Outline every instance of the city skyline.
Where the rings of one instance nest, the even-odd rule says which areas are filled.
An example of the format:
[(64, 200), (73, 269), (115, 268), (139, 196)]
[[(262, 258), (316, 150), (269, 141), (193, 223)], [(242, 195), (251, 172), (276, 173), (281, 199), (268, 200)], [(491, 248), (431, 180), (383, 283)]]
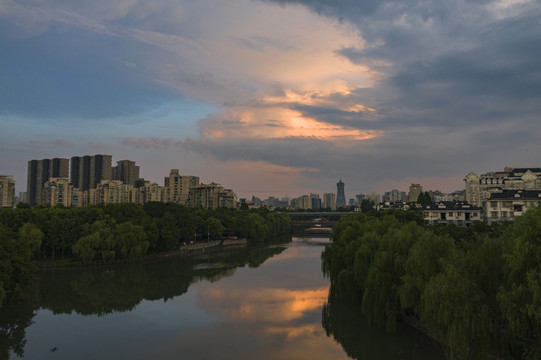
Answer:
[(9, 1), (0, 3), (0, 77), (3, 85), (0, 91), (0, 173), (14, 175), (17, 192), (26, 191), (27, 162), (33, 159), (71, 158), (74, 154), (111, 154), (115, 161), (131, 158), (141, 167), (140, 177), (160, 184), (171, 169), (200, 177), (202, 182), (218, 181), (245, 198), (334, 192), (338, 178), (346, 183), (346, 201), (359, 193), (384, 192), (393, 189), (406, 190), (412, 183), (447, 192), (464, 189), (463, 177), (471, 171), (481, 173), (510, 166), (519, 167), (539, 166), (541, 95), (541, 51), (537, 45), (541, 38), (541, 5), (538, 1), (518, 0), (471, 2), (366, 2), (346, 1), (328, 4), (302, 0), (172, 2), (168, 0), (150, 3), (93, 1), (72, 3), (53, 0), (35, 3)]

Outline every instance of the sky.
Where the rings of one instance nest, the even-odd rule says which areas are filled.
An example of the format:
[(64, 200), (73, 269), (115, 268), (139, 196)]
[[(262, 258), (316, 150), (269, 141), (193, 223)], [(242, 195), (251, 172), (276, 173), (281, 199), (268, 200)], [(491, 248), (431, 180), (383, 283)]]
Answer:
[(197, 1), (169, 0), (81, 0), (0, 0), (0, 174), (15, 175), (16, 191), (25, 191), (28, 160), (100, 154), (111, 154), (114, 162), (126, 159), (137, 161), (143, 178), (161, 184), (171, 169), (180, 169), (180, 174), (199, 176), (202, 183), (214, 181), (234, 190), (239, 197), (298, 196), (311, 193), (336, 192), (336, 183), (342, 178), (348, 199), (359, 193), (408, 190), (410, 183), (420, 183), (424, 189), (447, 192), (464, 189), (463, 177), (470, 172), (502, 171), (504, 167), (541, 167), (541, 2), (537, 0), (415, 0), (386, 1), (260, 0)]

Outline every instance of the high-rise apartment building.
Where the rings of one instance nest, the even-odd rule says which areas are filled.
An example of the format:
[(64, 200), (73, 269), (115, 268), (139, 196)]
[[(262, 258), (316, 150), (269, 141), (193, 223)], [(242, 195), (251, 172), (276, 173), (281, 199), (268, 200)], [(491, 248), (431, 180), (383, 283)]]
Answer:
[(12, 175), (0, 175), (0, 207), (13, 207), (15, 202), (15, 183), (14, 179)]
[(84, 191), (91, 189), (95, 189), (102, 180), (112, 180), (112, 155), (104, 155), (98, 154), (93, 156), (85, 155), (87, 156), (76, 156), (71, 158), (71, 166), (70, 170), (71, 180), (73, 187), (78, 188)]
[(304, 195), (299, 197), (298, 197), (295, 202), (295, 208), (298, 209), (303, 209), (305, 210), (312, 209), (312, 202), (310, 196), (306, 195)]
[(190, 202), (190, 193), (191, 189), (199, 185), (199, 177), (193, 176), (186, 176), (180, 175), (178, 169), (172, 169), (168, 177), (166, 177), (164, 182), (166, 190), (167, 201), (189, 206)]
[(341, 178), (340, 180), (337, 184), (336, 206), (339, 207), (344, 207), (346, 206), (346, 202), (344, 190), (345, 185), (342, 181)]
[(418, 198), (422, 191), (422, 186), (419, 184), (411, 184), (409, 190), (408, 198), (409, 202), (416, 202)]
[(117, 166), (112, 168), (112, 176), (113, 180), (119, 180), (126, 184), (135, 186), (136, 182), (139, 178), (140, 167), (136, 165), (134, 161), (128, 160), (117, 161)]
[(372, 192), (366, 196), (366, 200), (367, 199), (371, 202), (375, 204), (379, 204), (381, 201), (381, 195), (377, 193), (373, 192)]
[(27, 190), (27, 201), (31, 204), (41, 205), (43, 202), (43, 185), (51, 178), (55, 178), (62, 177), (67, 178), (69, 175), (69, 160), (62, 158), (53, 158), (55, 159), (32, 160), (28, 161)]
[(314, 209), (320, 209), (321, 207), (321, 200), (319, 196), (319, 194), (316, 194), (310, 193), (311, 204), (311, 208)]
[(384, 201), (395, 202), (403, 201), (403, 194), (399, 190), (395, 189), (392, 190), (388, 192), (385, 192), (382, 200)]
[(336, 210), (336, 194), (332, 193), (325, 193), (323, 196), (323, 208), (329, 208), (332, 210)]
[(214, 183), (208, 184), (198, 184), (190, 189), (190, 207), (212, 208), (215, 209), (221, 207), (232, 208), (236, 208), (237, 199), (236, 195), (232, 190), (223, 188), (220, 184)]
[(60, 204), (66, 207), (72, 206), (72, 192), (73, 188), (70, 182), (68, 177), (61, 177), (59, 178), (51, 178), (44, 184), (43, 191), (43, 199), (42, 203), (47, 205), (54, 206)]

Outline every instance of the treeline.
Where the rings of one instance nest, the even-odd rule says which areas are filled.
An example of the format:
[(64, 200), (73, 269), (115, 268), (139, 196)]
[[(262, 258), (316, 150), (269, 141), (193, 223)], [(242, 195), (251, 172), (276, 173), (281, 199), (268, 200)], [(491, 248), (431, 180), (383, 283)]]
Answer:
[(279, 236), (289, 234), (291, 226), (290, 218), (286, 214), (270, 212), (264, 209), (258, 210), (216, 209), (194, 209), (171, 203), (154, 202), (141, 205), (127, 203), (92, 206), (77, 208), (49, 207), (39, 208), (1, 209), (0, 214), (0, 303), (6, 295), (23, 282), (24, 274), (31, 271), (30, 262), (34, 260), (66, 260), (86, 262), (122, 259), (134, 261), (149, 253), (165, 252), (178, 249), (181, 244), (193, 241), (203, 241), (224, 236), (236, 236), (258, 242), (264, 242)]
[(386, 212), (375, 215), (356, 214), (342, 218), (333, 230), (332, 242), (322, 254), (322, 271), (331, 278), (330, 302), (344, 296), (350, 296), (361, 304), (362, 311), (370, 323), (383, 326), (389, 331), (395, 331), (397, 321), (404, 320), (422, 328), (445, 345), (449, 358), (483, 359), (488, 354), (519, 359), (539, 359), (541, 355), (541, 207), (528, 211), (513, 223), (496, 224), (489, 226), (483, 223), (477, 223), (467, 228), (452, 226), (425, 227), (417, 214), (403, 211)]

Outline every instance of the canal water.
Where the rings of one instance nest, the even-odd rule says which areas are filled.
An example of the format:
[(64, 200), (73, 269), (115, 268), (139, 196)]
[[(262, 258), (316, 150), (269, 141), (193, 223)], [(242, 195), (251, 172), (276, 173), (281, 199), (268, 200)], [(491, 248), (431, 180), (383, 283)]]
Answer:
[(357, 307), (345, 301), (328, 302), (329, 281), (322, 276), (320, 256), (328, 238), (294, 238), (291, 242), (262, 246), (250, 246), (242, 248), (227, 248), (217, 252), (202, 252), (190, 257), (168, 258), (154, 263), (92, 268), (55, 269), (41, 272), (35, 287), (15, 302), (4, 306), (0, 312), (0, 358), (23, 359), (320, 359), (445, 359), (439, 345), (407, 326), (399, 326), (397, 334), (390, 335), (379, 329), (368, 326)]

